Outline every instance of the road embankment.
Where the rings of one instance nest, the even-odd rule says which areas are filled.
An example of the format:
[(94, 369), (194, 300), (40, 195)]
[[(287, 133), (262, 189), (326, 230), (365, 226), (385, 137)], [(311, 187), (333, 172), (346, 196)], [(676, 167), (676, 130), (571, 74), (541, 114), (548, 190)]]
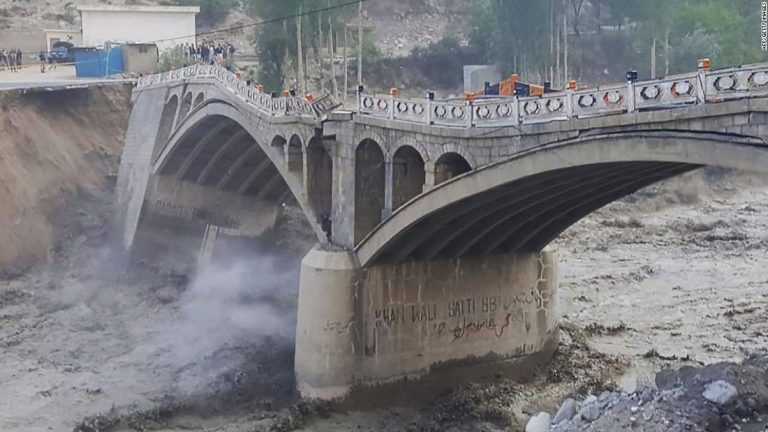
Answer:
[(46, 92), (3, 91), (0, 95), (0, 273), (13, 274), (42, 259), (52, 258), (56, 237), (55, 218), (66, 203), (78, 195), (92, 193), (110, 187), (111, 180), (116, 174), (130, 109), (130, 85), (104, 85), (87, 88)]

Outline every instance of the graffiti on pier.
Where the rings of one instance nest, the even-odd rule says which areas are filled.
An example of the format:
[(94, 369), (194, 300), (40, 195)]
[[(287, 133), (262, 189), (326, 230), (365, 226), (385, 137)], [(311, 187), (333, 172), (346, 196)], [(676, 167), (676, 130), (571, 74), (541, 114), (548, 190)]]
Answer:
[(482, 318), (478, 320), (468, 320), (466, 317), (462, 318), (462, 322), (454, 327), (452, 332), (453, 338), (453, 342), (476, 333), (479, 333), (485, 331), (491, 332), (496, 338), (501, 338), (504, 334), (505, 330), (509, 327), (512, 317), (512, 313), (506, 313), (503, 320), (497, 323), (493, 317), (489, 318)]
[(453, 343), (476, 335), (480, 336), (485, 335), (496, 338), (502, 338), (512, 328), (529, 333), (533, 324), (527, 321), (539, 311), (548, 309), (550, 302), (550, 294), (534, 286), (524, 291), (506, 294), (470, 296), (461, 298), (455, 298), (433, 303), (392, 303), (376, 308), (369, 312), (368, 319), (372, 320), (374, 332), (382, 333), (406, 326), (431, 337), (446, 338)]
[(384, 308), (375, 310), (373, 316), (376, 327), (386, 326), (391, 327), (398, 324), (410, 324), (434, 321), (437, 317), (437, 304), (433, 303), (426, 304), (416, 303), (410, 304), (390, 305)]

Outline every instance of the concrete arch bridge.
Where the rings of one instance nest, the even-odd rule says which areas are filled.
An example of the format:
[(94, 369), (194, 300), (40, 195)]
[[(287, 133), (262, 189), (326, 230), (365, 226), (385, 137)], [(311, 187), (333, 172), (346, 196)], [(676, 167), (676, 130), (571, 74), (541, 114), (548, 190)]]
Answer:
[(319, 242), (302, 263), (295, 365), (299, 390), (307, 397), (331, 398), (346, 395), (352, 388), (414, 377), (485, 373), (500, 367), (520, 372), (548, 358), (557, 342), (557, 273), (555, 252), (546, 246), (569, 226), (605, 205), (650, 184), (708, 165), (768, 172), (768, 63), (714, 71), (703, 70), (660, 79), (529, 97), (455, 103), (359, 94), (357, 109), (344, 111), (328, 96), (311, 102), (298, 97), (274, 97), (249, 87), (224, 69), (202, 65), (140, 79), (133, 95), (133, 107), (118, 179), (118, 230), (122, 247), (130, 250), (149, 243), (156, 252), (171, 246), (197, 254), (212, 226), (243, 237), (257, 237), (273, 225), (280, 206), (291, 197), (301, 206)]

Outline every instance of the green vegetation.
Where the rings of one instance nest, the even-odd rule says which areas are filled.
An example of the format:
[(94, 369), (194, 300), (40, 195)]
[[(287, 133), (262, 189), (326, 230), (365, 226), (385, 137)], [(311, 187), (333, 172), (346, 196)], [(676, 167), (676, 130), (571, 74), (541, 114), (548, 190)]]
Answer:
[[(376, 62), (417, 66), (420, 72), (449, 87), (460, 84), (461, 66), (467, 63), (496, 63), (506, 73), (517, 72), (530, 81), (550, 80), (562, 86), (565, 78), (595, 81), (614, 81), (622, 79), (627, 69), (637, 69), (643, 78), (693, 70), (698, 58), (709, 57), (716, 68), (768, 60), (765, 53), (760, 50), (760, 3), (753, 0), (466, 0), (466, 17), (454, 21), (467, 23), (463, 33), (468, 36), (468, 44), (452, 36), (442, 41), (416, 50), (406, 59), (394, 60), (381, 59), (372, 34), (366, 33), (363, 42), (363, 58), (367, 64), (366, 75), (377, 76)], [(353, 6), (305, 16), (301, 19), (302, 58), (300, 62), (297, 35), (299, 21), (293, 15), (340, 4), (347, 0), (174, 0), (179, 4), (201, 6), (200, 21), (212, 26), (222, 22), (231, 9), (238, 7), (263, 20), (290, 18), (255, 27), (259, 64), (258, 81), (275, 91), (313, 79), (328, 83), (329, 31), (342, 47), (345, 32), (351, 39), (348, 45), (351, 71), (355, 69), (357, 38), (356, 24), (357, 8)], [(428, 8), (426, 0), (409, 0), (414, 11)], [(568, 49), (567, 61), (564, 47), (566, 37)], [(381, 71), (391, 76), (399, 74)], [(455, 6), (458, 2), (444, 1)]]
[[(306, 69), (299, 71), (298, 46), (297, 34), (299, 21), (296, 17), (286, 20), (265, 24), (256, 28), (258, 42), (258, 54), (260, 65), (259, 80), (267, 89), (280, 90), (288, 87), (288, 81), (300, 82), (308, 76)], [(302, 64), (310, 53), (313, 59), (319, 59), (321, 50), (329, 48), (329, 33), (344, 35), (344, 27), (349, 18), (355, 16), (357, 9), (353, 6), (337, 9), (315, 14), (310, 14), (301, 18)], [(348, 2), (344, 0), (243, 0), (251, 14), (267, 21), (284, 17), (290, 17), (303, 12), (321, 9)], [(375, 42), (364, 40), (364, 52), (370, 55), (376, 52)]]
[(189, 57), (186, 52), (182, 47), (178, 46), (179, 47), (170, 48), (161, 52), (158, 63), (158, 72), (165, 72), (174, 69), (178, 69), (194, 63)]
[[(557, 47), (559, 41), (562, 46), (564, 24), (567, 19), (570, 72), (569, 77), (586, 77), (604, 69), (614, 69), (613, 73), (631, 68), (638, 69), (644, 77), (650, 76), (655, 66), (655, 75), (688, 71), (695, 67), (697, 58), (710, 57), (715, 68), (767, 60), (760, 48), (759, 2), (742, 0), (477, 0), (472, 10), (471, 27), (468, 31), (472, 48), (483, 55), (485, 62), (501, 64), (506, 70), (520, 72), (527, 76), (550, 77), (558, 58)], [(559, 57), (564, 64), (564, 56), (562, 48)]]
[(230, 10), (241, 5), (241, 0), (176, 0), (177, 4), (187, 6), (200, 6), (200, 13), (198, 16), (199, 21), (205, 25), (212, 26), (221, 23), (227, 16)]

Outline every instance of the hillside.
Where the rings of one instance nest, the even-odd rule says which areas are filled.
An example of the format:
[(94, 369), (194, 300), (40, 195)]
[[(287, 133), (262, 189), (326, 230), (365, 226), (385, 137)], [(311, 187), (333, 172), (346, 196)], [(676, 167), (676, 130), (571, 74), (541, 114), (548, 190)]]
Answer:
[[(448, 33), (454, 34), (459, 31), (463, 2), (456, 0), (389, 0), (385, 1), (372, 1), (367, 8), (365, 26), (375, 26), (375, 41), (381, 53), (386, 56), (399, 56), (408, 54), (414, 47), (438, 41)], [(0, 0), (0, 49), (18, 48), (31, 53), (45, 48), (43, 29), (70, 28), (80, 28), (80, 16), (76, 9), (78, 5), (93, 4), (107, 4), (120, 5), (124, 4), (163, 5), (173, 2), (169, 0), (47, 0), (42, 1), (24, 0)], [(243, 9), (232, 9), (224, 22), (210, 23), (198, 18), (198, 30), (204, 32), (224, 27), (239, 26), (255, 22), (257, 18), (248, 16)], [(214, 38), (233, 42), (244, 53), (254, 53), (253, 31), (246, 29), (232, 34), (219, 35)]]
[[(68, 225), (60, 211), (78, 195), (99, 193), (108, 186), (108, 177), (116, 175), (118, 159), (128, 118), (130, 90), (127, 86), (119, 85), (52, 93), (36, 93), (25, 95), (15, 92), (0, 93), (0, 137), (0, 195), (0, 225), (4, 227), (0, 232), (0, 267), (14, 273), (41, 259), (53, 258), (57, 236), (55, 226)], [(85, 221), (86, 224), (98, 224), (94, 228), (106, 230), (101, 222)]]

